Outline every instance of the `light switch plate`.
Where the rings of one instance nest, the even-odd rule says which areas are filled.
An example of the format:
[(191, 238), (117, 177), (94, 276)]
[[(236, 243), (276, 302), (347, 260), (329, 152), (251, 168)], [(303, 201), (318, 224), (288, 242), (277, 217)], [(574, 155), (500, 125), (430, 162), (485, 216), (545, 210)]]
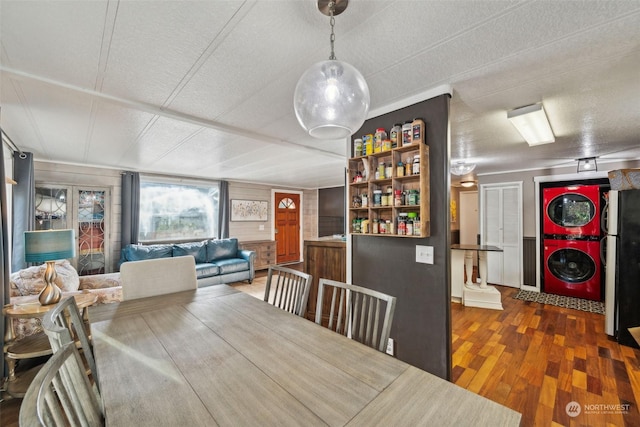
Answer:
[(416, 245), (416, 262), (430, 264), (434, 264), (434, 248), (431, 246)]
[(261, 224), (260, 226), (259, 224), (259, 231), (264, 231), (265, 227), (265, 226)]

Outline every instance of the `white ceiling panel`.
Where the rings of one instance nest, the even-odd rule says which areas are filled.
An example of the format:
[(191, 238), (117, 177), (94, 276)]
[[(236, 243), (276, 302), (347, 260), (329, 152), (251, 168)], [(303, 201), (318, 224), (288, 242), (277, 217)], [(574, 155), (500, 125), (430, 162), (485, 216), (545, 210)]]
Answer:
[(93, 88), (96, 80), (103, 33), (102, 32), (108, 1), (12, 1), (2, 0), (0, 23), (1, 27), (2, 53), (2, 65), (27, 73), (86, 88)]

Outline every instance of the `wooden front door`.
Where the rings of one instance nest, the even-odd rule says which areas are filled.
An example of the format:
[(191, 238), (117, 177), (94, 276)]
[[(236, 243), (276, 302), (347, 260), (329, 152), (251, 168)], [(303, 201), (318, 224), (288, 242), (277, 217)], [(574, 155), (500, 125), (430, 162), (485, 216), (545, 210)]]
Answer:
[(275, 237), (277, 244), (277, 263), (296, 262), (300, 260), (300, 214), (301, 210), (300, 203), (300, 195), (292, 193), (275, 193)]

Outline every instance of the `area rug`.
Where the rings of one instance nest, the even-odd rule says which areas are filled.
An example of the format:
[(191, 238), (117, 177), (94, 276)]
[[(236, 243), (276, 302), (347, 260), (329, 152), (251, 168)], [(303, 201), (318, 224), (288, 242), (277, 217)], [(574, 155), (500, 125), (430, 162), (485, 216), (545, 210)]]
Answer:
[(589, 300), (552, 294), (522, 290), (519, 290), (513, 298), (521, 300), (553, 305), (561, 307), (574, 309), (582, 311), (600, 314), (605, 314), (604, 303), (602, 302)]

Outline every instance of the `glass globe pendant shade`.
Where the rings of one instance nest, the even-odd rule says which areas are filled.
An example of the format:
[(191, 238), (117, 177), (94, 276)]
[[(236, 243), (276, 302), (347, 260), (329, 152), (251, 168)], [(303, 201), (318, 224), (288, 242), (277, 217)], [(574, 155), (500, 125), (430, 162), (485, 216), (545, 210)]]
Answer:
[(294, 96), (294, 107), (297, 119), (303, 128), (312, 136), (319, 139), (338, 139), (350, 136), (358, 130), (364, 122), (368, 113), (370, 104), (370, 95), (368, 86), (362, 74), (354, 67), (347, 63), (331, 59), (316, 63), (303, 73), (296, 86)]

